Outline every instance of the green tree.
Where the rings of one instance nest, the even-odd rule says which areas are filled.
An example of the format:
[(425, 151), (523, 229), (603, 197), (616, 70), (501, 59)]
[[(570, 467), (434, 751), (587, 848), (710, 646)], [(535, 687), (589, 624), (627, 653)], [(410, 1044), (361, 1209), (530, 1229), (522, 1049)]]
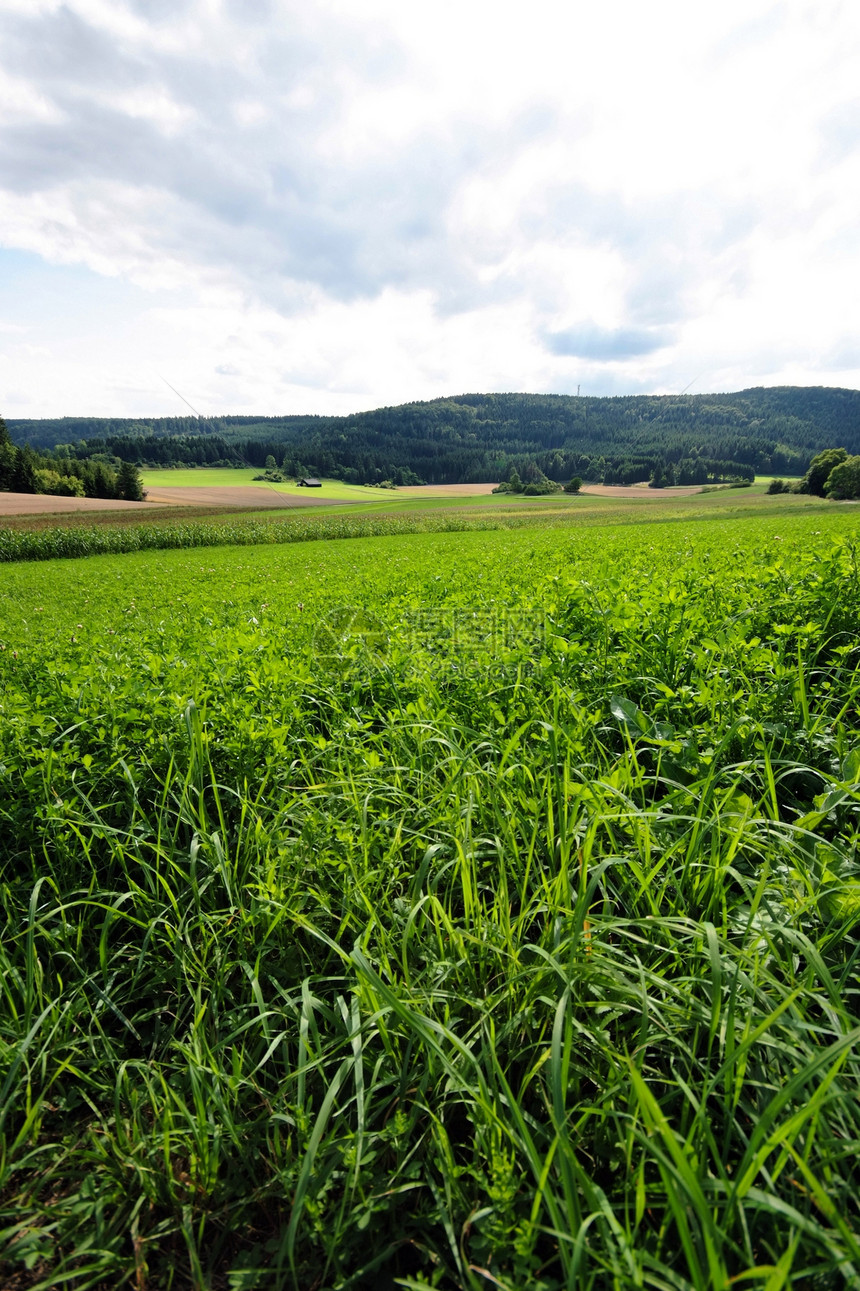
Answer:
[(3, 417), (0, 417), (0, 489), (11, 489), (15, 466), (16, 452)]
[(87, 496), (105, 499), (112, 499), (118, 497), (117, 480), (114, 471), (101, 461), (94, 461), (84, 477), (85, 488)]
[(36, 459), (29, 447), (15, 448), (15, 458), (10, 486), (12, 491), (26, 493), (36, 493), (38, 489), (38, 482), (36, 474)]
[(843, 461), (834, 466), (827, 479), (825, 486), (825, 494), (833, 500), (848, 500), (860, 498), (860, 455), (856, 456), (849, 456)]
[(120, 466), (117, 475), (117, 492), (121, 498), (130, 501), (144, 501), (144, 494), (139, 469), (134, 463), (123, 461)]
[(62, 475), (49, 468), (35, 470), (39, 493), (60, 496), (85, 497), (85, 489), (81, 480), (72, 475)]
[(582, 478), (578, 476), (574, 476), (565, 486), (564, 491), (570, 494), (577, 494), (580, 492), (583, 482)]
[(800, 484), (799, 489), (800, 493), (811, 494), (822, 497), (826, 496), (825, 487), (831, 472), (836, 466), (845, 461), (848, 456), (847, 450), (843, 448), (826, 449), (813, 458), (807, 471)]

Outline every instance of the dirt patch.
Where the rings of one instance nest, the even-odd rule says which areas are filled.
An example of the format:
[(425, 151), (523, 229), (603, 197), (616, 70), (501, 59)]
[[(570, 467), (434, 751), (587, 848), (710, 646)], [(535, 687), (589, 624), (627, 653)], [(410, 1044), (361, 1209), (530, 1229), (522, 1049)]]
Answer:
[(582, 486), (581, 493), (614, 498), (628, 498), (651, 501), (669, 497), (686, 497), (699, 493), (701, 486), (675, 486), (658, 489), (652, 489), (645, 485), (634, 485), (628, 486), (593, 484)]
[(475, 484), (428, 485), (418, 486), (399, 486), (391, 492), (391, 496), (433, 497), (462, 497), (486, 495), (491, 493), (498, 485), (491, 483), (479, 483)]
[(130, 502), (121, 500), (63, 497), (50, 495), (9, 492), (0, 492), (0, 516), (6, 515), (11, 516), (78, 513), (90, 511), (135, 511), (142, 516), (147, 513), (148, 503)]
[(148, 503), (156, 503), (189, 506), (212, 506), (259, 510), (272, 508), (283, 509), (344, 505), (344, 499), (323, 498), (312, 495), (294, 495), (253, 485), (245, 486), (186, 487), (174, 486), (153, 487), (148, 490)]

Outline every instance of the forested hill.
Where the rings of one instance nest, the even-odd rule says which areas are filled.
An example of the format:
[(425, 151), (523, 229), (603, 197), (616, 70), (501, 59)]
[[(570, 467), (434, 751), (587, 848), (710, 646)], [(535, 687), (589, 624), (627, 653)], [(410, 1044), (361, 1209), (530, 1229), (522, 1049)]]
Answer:
[(537, 467), (553, 480), (564, 480), (575, 474), (612, 483), (647, 479), (658, 465), (668, 466), (681, 483), (755, 472), (802, 474), (813, 454), (828, 446), (844, 446), (851, 454), (860, 453), (860, 391), (825, 387), (753, 388), (732, 394), (595, 398), (560, 395), (474, 394), (390, 407), (343, 417), (293, 416), (278, 417), (226, 416), (207, 418), (9, 420), (8, 427), (15, 442), (83, 457), (105, 455), (146, 465), (264, 464), (270, 454), (288, 470), (304, 470), (363, 483), (379, 481), (476, 482), (506, 478), (512, 468)]

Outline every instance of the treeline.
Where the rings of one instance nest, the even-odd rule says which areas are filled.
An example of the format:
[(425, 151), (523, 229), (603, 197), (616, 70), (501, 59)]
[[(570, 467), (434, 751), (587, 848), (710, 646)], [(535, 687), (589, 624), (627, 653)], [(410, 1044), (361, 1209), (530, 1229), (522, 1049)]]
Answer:
[(65, 418), (52, 421), (10, 421), (14, 439), (45, 450), (59, 447), (77, 460), (108, 456), (145, 467), (244, 465), (262, 468), (269, 455), (280, 463), (300, 463), (311, 473), (355, 483), (404, 482), (454, 483), (504, 480), (532, 465), (550, 480), (565, 481), (573, 476), (610, 483), (658, 482), (700, 484), (753, 477), (755, 473), (802, 476), (814, 454), (834, 442), (860, 453), (860, 392), (822, 387), (781, 387), (718, 395), (593, 398), (556, 395), (476, 394), (390, 407), (344, 417), (279, 417), (229, 416), (200, 419), (185, 417), (144, 420)]
[(272, 439), (228, 441), (219, 435), (183, 435), (167, 437), (144, 437), (98, 436), (72, 444), (61, 443), (51, 451), (53, 455), (74, 453), (78, 460), (111, 460), (129, 462), (138, 467), (162, 468), (215, 467), (253, 467), (263, 470), (272, 458), (286, 476), (318, 475), (342, 479), (349, 483), (376, 483), (387, 480), (396, 485), (420, 484), (424, 482), (406, 463), (393, 464), (382, 454), (370, 461), (362, 459), (356, 464), (337, 461), (332, 453), (314, 442), (285, 447), (284, 442)]
[(140, 501), (144, 498), (138, 467), (131, 462), (99, 455), (83, 458), (71, 457), (65, 449), (37, 453), (29, 445), (17, 446), (12, 442), (5, 421), (0, 416), (0, 490), (4, 491), (61, 496)]
[(827, 449), (813, 458), (806, 473), (800, 482), (792, 485), (781, 479), (773, 478), (768, 489), (769, 494), (795, 492), (830, 498), (835, 501), (854, 501), (860, 499), (860, 455), (849, 455), (844, 447)]

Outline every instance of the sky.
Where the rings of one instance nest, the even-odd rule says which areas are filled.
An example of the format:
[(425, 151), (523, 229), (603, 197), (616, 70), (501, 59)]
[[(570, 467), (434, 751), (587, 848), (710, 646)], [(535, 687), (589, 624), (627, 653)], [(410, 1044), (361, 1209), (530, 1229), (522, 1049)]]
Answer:
[(0, 410), (6, 417), (101, 416), (340, 413), (467, 392), (522, 391), (597, 395), (729, 391), (764, 384), (860, 386), (860, 12), (856, 0), (518, 0), (0, 0)]

